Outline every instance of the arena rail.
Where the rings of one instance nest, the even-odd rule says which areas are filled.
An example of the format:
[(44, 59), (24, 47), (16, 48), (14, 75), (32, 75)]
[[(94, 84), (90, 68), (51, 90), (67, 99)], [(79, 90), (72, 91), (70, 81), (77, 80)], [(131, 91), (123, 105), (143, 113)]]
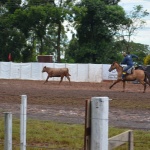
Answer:
[[(0, 79), (12, 79), (31, 80), (46, 80), (47, 76), (47, 73), (42, 73), (42, 70), (44, 66), (50, 67), (53, 68), (68, 68), (71, 75), (71, 81), (78, 82), (100, 82), (104, 80), (116, 80), (117, 74), (117, 72), (115, 71), (109, 72), (108, 70), (110, 66), (109, 64), (80, 64), (76, 63), (72, 64), (64, 63), (42, 63), (36, 62), (24, 63), (4, 62), (0, 62)], [(49, 79), (51, 81), (58, 81), (61, 79), (57, 77)], [(66, 81), (66, 78), (64, 78), (64, 81)]]

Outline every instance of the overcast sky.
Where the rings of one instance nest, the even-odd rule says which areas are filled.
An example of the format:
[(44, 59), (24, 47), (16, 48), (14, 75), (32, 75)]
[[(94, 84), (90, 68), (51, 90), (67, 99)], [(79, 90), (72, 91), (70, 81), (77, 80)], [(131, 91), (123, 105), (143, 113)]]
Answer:
[[(145, 44), (149, 45), (150, 47), (150, 15), (148, 16), (144, 18), (143, 18), (146, 22), (145, 26), (141, 29), (137, 30), (138, 34), (137, 32), (137, 35), (132, 38), (133, 41), (138, 43)], [(144, 10), (147, 10), (150, 14), (150, 0), (120, 0), (122, 1), (118, 4), (123, 7), (126, 12), (129, 12), (134, 9), (132, 8), (137, 5), (142, 5)]]

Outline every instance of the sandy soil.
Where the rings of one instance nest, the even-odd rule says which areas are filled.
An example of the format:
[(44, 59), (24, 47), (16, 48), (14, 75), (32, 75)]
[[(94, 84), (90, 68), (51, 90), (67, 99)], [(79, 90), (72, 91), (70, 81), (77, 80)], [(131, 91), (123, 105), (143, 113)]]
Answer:
[(12, 112), (13, 116), (19, 117), (20, 113), (21, 95), (27, 95), (27, 117), (33, 119), (49, 120), (68, 123), (73, 123), (77, 124), (81, 123), (84, 124), (85, 114), (85, 100), (90, 99), (95, 96), (99, 97), (106, 96), (113, 100), (110, 101), (109, 122), (110, 126), (120, 127), (124, 127), (132, 129), (139, 129), (150, 130), (150, 87), (147, 87), (146, 93), (142, 93), (143, 89), (143, 86), (139, 84), (127, 83), (125, 92), (122, 92), (122, 84), (120, 83), (115, 86), (111, 89), (108, 88), (113, 82), (91, 83), (81, 83), (73, 82), (70, 86), (68, 82), (62, 82), (59, 86), (57, 81), (50, 81), (44, 85), (43, 83), (44, 81), (15, 80), (7, 80), (1, 79), (0, 82), (0, 115), (4, 116), (3, 112)]

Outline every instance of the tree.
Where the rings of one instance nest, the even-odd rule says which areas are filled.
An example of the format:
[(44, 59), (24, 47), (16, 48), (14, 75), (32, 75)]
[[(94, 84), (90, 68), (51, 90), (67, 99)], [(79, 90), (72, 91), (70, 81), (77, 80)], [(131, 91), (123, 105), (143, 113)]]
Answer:
[[(111, 52), (113, 48), (113, 44), (114, 40), (113, 37), (116, 33), (120, 24), (122, 23), (125, 18), (125, 13), (123, 9), (119, 6), (116, 4), (111, 4), (107, 2), (100, 0), (84, 0), (79, 4), (76, 5), (80, 8), (82, 8), (83, 12), (77, 11), (75, 20), (76, 22), (77, 37), (78, 39), (79, 45), (75, 52), (76, 52), (75, 58), (75, 62), (82, 63), (108, 63), (108, 56), (110, 56), (110, 50)], [(116, 53), (115, 50), (114, 53)]]
[(55, 2), (56, 9), (57, 7), (57, 12), (55, 22), (57, 30), (57, 43), (56, 47), (57, 51), (57, 62), (61, 62), (60, 58), (61, 44), (61, 38), (64, 37), (65, 30), (64, 25), (63, 26), (64, 21), (68, 21), (68, 24), (70, 20), (71, 22), (73, 17), (72, 13), (72, 9), (74, 1), (75, 0), (60, 0), (59, 2), (58, 0), (56, 4)]
[(126, 15), (126, 19), (127, 18), (124, 23), (120, 25), (120, 33), (118, 35), (118, 39), (120, 39), (124, 41), (124, 45), (126, 46), (126, 51), (129, 51), (131, 47), (130, 43), (131, 41), (131, 37), (134, 35), (136, 35), (138, 29), (142, 28), (144, 26), (145, 22), (142, 18), (147, 16), (148, 15), (150, 14), (146, 11), (148, 10), (143, 10), (143, 7), (140, 5), (137, 6), (135, 6), (131, 12), (128, 12), (130, 13)]
[(13, 1), (9, 0), (11, 1), (6, 1), (2, 3), (1, 4), (1, 11), (2, 9), (0, 16), (1, 21), (0, 24), (0, 46), (1, 44), (0, 53), (0, 60), (3, 61), (10, 61), (8, 60), (8, 56), (10, 53), (12, 57), (12, 61), (21, 61), (21, 50), (25, 45), (25, 38), (23, 34), (14, 26), (13, 25), (13, 19), (12, 15), (14, 12), (15, 11), (20, 8), (20, 2), (22, 2), (18, 0)]
[[(0, 59), (5, 60), (10, 50), (5, 49), (13, 49), (13, 53), (19, 46), (20, 50), (19, 52), (20, 62), (22, 58), (22, 61), (34, 60), (35, 52), (39, 50), (39, 54), (53, 54), (53, 52), (57, 52), (57, 62), (60, 62), (60, 52), (63, 51), (66, 46), (67, 42), (67, 38), (65, 34), (65, 29), (63, 24), (64, 20), (70, 20), (72, 14), (70, 6), (72, 6), (71, 1), (61, 1), (60, 5), (56, 5), (53, 0), (27, 0), (25, 4), (20, 5), (22, 0), (9, 0), (0, 2), (1, 7), (1, 11), (0, 18), (1, 19), (0, 26), (0, 36), (2, 40), (0, 41), (1, 47), (0, 49), (1, 55)], [(16, 43), (19, 45), (9, 48), (14, 45), (7, 43), (13, 32), (13, 36), (11, 39), (12, 43)], [(14, 36), (19, 35), (22, 41), (20, 44), (18, 39), (18, 41), (14, 41)], [(5, 45), (10, 45), (8, 47)]]
[(150, 55), (147, 55), (144, 59), (144, 65), (150, 65)]

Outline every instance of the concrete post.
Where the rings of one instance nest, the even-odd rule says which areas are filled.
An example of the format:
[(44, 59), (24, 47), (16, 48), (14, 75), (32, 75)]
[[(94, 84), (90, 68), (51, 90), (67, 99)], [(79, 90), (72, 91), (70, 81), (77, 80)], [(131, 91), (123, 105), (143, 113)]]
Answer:
[(10, 112), (4, 112), (5, 116), (5, 133), (4, 142), (5, 140), (4, 146), (4, 150), (12, 150), (12, 113)]
[(109, 98), (107, 97), (92, 97), (91, 102), (91, 149), (89, 150), (108, 150), (108, 112), (109, 102)]
[(20, 142), (21, 150), (26, 150), (26, 125), (27, 115), (26, 117), (27, 111), (27, 96), (25, 95), (21, 95), (21, 106), (20, 121)]

